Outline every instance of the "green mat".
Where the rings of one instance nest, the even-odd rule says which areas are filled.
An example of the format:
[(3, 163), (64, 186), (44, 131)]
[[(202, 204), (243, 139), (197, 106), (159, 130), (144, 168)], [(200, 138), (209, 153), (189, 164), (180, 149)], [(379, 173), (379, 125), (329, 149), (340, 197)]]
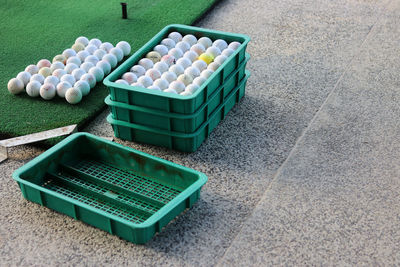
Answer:
[(0, 139), (8, 137), (23, 135), (73, 124), (84, 125), (105, 108), (104, 99), (108, 93), (106, 88), (101, 82), (77, 105), (71, 105), (61, 98), (46, 101), (40, 98), (30, 98), (26, 93), (15, 96), (10, 94), (7, 89), (7, 82), (30, 64), (36, 64), (38, 60), (45, 58), (50, 59), (72, 45), (77, 37), (83, 35), (89, 38), (95, 38), (115, 44), (121, 40), (128, 41), (132, 46), (132, 52), (138, 49), (166, 25), (174, 23), (191, 24), (212, 6), (217, 0), (140, 0), (126, 1), (128, 5), (128, 20), (121, 19), (121, 8), (120, 1), (100, 0), (81, 1), (77, 0), (60, 1), (40, 0), (33, 1), (11, 0), (2, 0), (0, 12), (0, 44), (1, 49), (0, 58), (0, 79), (1, 83), (0, 98)]

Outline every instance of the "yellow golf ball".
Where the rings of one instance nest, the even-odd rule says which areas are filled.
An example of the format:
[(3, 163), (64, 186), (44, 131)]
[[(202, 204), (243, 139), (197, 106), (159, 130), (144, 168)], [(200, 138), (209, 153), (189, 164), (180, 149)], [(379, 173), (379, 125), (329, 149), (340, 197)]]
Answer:
[(214, 59), (212, 56), (212, 55), (205, 53), (201, 54), (198, 58), (200, 60), (202, 60), (207, 63), (208, 66)]

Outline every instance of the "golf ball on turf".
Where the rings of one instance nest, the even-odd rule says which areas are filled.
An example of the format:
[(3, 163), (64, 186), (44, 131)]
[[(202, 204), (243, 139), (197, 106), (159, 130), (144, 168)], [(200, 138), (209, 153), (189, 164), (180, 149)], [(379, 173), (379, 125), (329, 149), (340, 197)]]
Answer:
[(75, 41), (75, 44), (78, 44), (79, 43), (83, 45), (83, 46), (87, 46), (89, 44), (89, 40), (88, 38), (84, 36), (82, 36), (78, 37)]
[(87, 73), (83, 75), (80, 80), (82, 80), (88, 82), (91, 88), (94, 88), (96, 84), (96, 80), (95, 76), (89, 73)]
[(180, 93), (184, 91), (186, 86), (185, 85), (183, 82), (179, 81), (173, 81), (169, 86), (167, 90), (169, 89), (173, 89), (174, 90), (178, 93)]
[(157, 52), (162, 56), (166, 55), (167, 54), (168, 54), (169, 49), (164, 45), (158, 45), (156, 46), (155, 46), (153, 50), (156, 52)]
[(200, 77), (202, 77), (206, 79), (208, 79), (214, 72), (215, 71), (208, 69), (206, 69), (202, 71)]
[(82, 99), (82, 95), (81, 91), (77, 88), (72, 87), (67, 90), (65, 94), (65, 97), (68, 103), (72, 104), (76, 104), (80, 102)]
[(182, 57), (183, 58), (179, 58), (176, 63), (178, 65), (180, 65), (185, 69), (192, 65), (192, 63), (188, 58)]
[(167, 88), (169, 89), (164, 90), (164, 92), (169, 93), (178, 94), (177, 91), (171, 88)]
[(119, 41), (121, 42), (117, 43), (116, 47), (119, 48), (123, 51), (123, 55), (125, 56), (129, 55), (131, 51), (131, 47), (129, 43), (125, 41)]
[(198, 43), (202, 44), (206, 49), (211, 46), (212, 46), (212, 42), (213, 43), (211, 39), (207, 37), (201, 37), (198, 41)]
[(71, 49), (75, 50), (75, 52), (83, 51), (85, 48), (85, 46), (84, 45), (79, 43), (76, 43), (72, 45)]
[(213, 71), (216, 71), (220, 66), (220, 64), (216, 62), (213, 62), (209, 65), (208, 65), (207, 69), (209, 69)]
[(172, 41), (173, 39), (175, 43), (177, 43), (182, 40), (182, 35), (178, 32), (171, 32), (168, 36), (168, 38), (172, 39)]
[(41, 86), (40, 91), (40, 96), (45, 100), (51, 100), (56, 94), (56, 90), (54, 85), (50, 83), (45, 83)]
[(99, 48), (102, 49), (108, 53), (109, 53), (110, 50), (114, 47), (111, 43), (107, 42), (105, 42), (101, 44)]
[(37, 81), (42, 84), (43, 84), (45, 77), (42, 75), (38, 73), (39, 74), (36, 74), (32, 75), (30, 81)]
[(85, 63), (81, 64), (80, 68), (84, 70), (86, 73), (90, 70), (89, 69), (95, 66), (93, 63), (89, 62), (83, 62)]
[(109, 53), (115, 55), (119, 63), (122, 59), (123, 59), (124, 55), (123, 51), (119, 48), (117, 47), (115, 47), (111, 49)]
[(186, 89), (185, 91), (187, 91), (191, 93), (192, 94), (194, 94), (199, 88), (199, 86), (195, 84), (190, 84)]
[(146, 76), (142, 76), (138, 78), (137, 82), (141, 84), (145, 87), (147, 88), (148, 87), (152, 85), (153, 84), (153, 80), (150, 77)]
[(96, 65), (99, 60), (96, 56), (92, 55), (90, 55), (85, 58), (85, 62), (90, 62), (94, 65)]
[(93, 55), (92, 54), (99, 48), (93, 45), (89, 45), (85, 48), (85, 52), (86, 50), (89, 54)]
[(180, 95), (184, 96), (188, 96), (193, 94), (186, 90), (182, 92), (181, 91)]
[(55, 69), (57, 70), (53, 71), (52, 75), (58, 77), (56, 78), (61, 79), (62, 76), (68, 73), (63, 69)]
[(122, 75), (122, 79), (128, 82), (128, 84), (131, 84), (136, 82), (137, 81), (137, 77), (134, 73), (130, 72), (127, 72)]
[(193, 66), (191, 66), (187, 68), (184, 72), (186, 74), (192, 77), (193, 79), (199, 76), (200, 76), (200, 70), (197, 68)]
[(204, 53), (200, 55), (198, 59), (204, 61), (207, 65), (209, 64), (213, 61), (214, 57), (211, 55), (207, 53)]
[(76, 51), (70, 48), (71, 49), (65, 49), (62, 54), (63, 55), (64, 55), (67, 60), (69, 57), (76, 56)]
[(42, 67), (44, 68), (40, 68), (38, 74), (40, 74), (44, 76), (45, 77), (52, 75), (50, 74), (52, 73), (50, 68), (48, 67)]
[(175, 47), (176, 48), (178, 48), (184, 53), (189, 50), (190, 50), (191, 47), (189, 43), (187, 42), (181, 41), (177, 43)]
[(158, 86), (154, 85), (152, 85), (148, 87), (148, 89), (153, 90), (161, 91), (161, 90)]
[(75, 76), (73, 76), (70, 74), (66, 74), (62, 76), (60, 80), (61, 82), (65, 81), (72, 85), (72, 86), (74, 85), (76, 81), (74, 77)]
[(9, 92), (14, 95), (23, 92), (24, 88), (24, 84), (21, 80), (16, 78), (12, 78), (8, 83), (7, 87)]
[(208, 48), (207, 47), (206, 54), (212, 55), (211, 56), (214, 58), (221, 54), (221, 50), (218, 47), (212, 46)]
[(197, 43), (197, 39), (194, 35), (190, 34), (186, 34), (188, 35), (183, 36), (182, 41), (188, 42), (190, 45), (191, 46), (192, 46)]
[(205, 70), (207, 67), (207, 63), (202, 60), (198, 60), (194, 62), (193, 62), (192, 66), (197, 68), (201, 71)]
[(204, 46), (202, 44), (198, 43), (194, 45), (189, 49), (192, 51), (193, 51), (199, 55), (203, 54), (206, 50)]
[(171, 48), (173, 49), (169, 50), (168, 55), (174, 56), (173, 57), (176, 59), (178, 59), (182, 57), (183, 55), (183, 53), (181, 49), (177, 48)]
[(143, 66), (139, 65), (135, 65), (130, 69), (130, 73), (131, 72), (137, 76), (135, 77), (139, 77), (145, 74), (146, 70)]
[(40, 94), (40, 89), (42, 85), (37, 81), (32, 81), (27, 84), (26, 89), (27, 94), (31, 97), (38, 97)]
[(120, 79), (119, 79), (115, 81), (115, 83), (129, 85), (129, 84), (126, 80)]
[(64, 55), (57, 55), (53, 58), (52, 62), (54, 63), (55, 62), (63, 62), (61, 63), (65, 64), (67, 59)]
[(169, 86), (169, 82), (167, 80), (160, 78), (156, 80), (153, 82), (153, 86), (154, 85), (161, 89), (162, 90), (164, 90), (168, 88)]
[(62, 98), (65, 98), (65, 94), (68, 89), (73, 87), (72, 86), (70, 83), (63, 81), (65, 82), (61, 82), (57, 85), (56, 90), (57, 95)]
[(228, 45), (228, 49), (229, 48), (233, 50), (237, 50), (241, 45), (242, 44), (236, 41), (233, 42), (232, 42)]
[(146, 54), (146, 58), (150, 59), (153, 63), (154, 64), (160, 61), (161, 60), (161, 56), (158, 52), (154, 51), (152, 51)]
[(102, 68), (106, 76), (107, 75), (111, 72), (111, 66), (109, 62), (105, 60), (103, 60), (99, 61), (96, 65), (98, 67)]
[(169, 71), (174, 73), (178, 76), (184, 73), (184, 71), (185, 71), (183, 67), (179, 65), (172, 65), (169, 69)]
[(223, 50), (221, 54), (222, 55), (226, 56), (227, 57), (228, 57), (233, 54), (235, 50), (228, 48), (227, 48)]
[(104, 71), (100, 68), (95, 66), (90, 69), (88, 73), (92, 74), (96, 79), (96, 82), (101, 82), (99, 81), (103, 80), (104, 76)]
[(169, 50), (175, 47), (176, 42), (173, 40), (169, 38), (166, 38), (162, 40), (160, 44), (166, 46), (168, 49)]
[(200, 77), (196, 77), (193, 81), (192, 83), (200, 87), (206, 80), (204, 77), (198, 76)]
[(189, 85), (190, 84), (193, 82), (193, 78), (190, 75), (186, 74), (182, 74), (178, 76), (177, 81), (183, 82), (185, 86)]
[(77, 54), (77, 57), (82, 61), (80, 62), (84, 62), (86, 58), (86, 57), (90, 55), (89, 52), (88, 52), (85, 50), (81, 51), (80, 50)]
[(106, 51), (101, 49), (97, 49), (93, 54), (95, 56), (100, 60), (108, 53)]
[(119, 63), (118, 62), (117, 57), (112, 54), (109, 54), (105, 55), (102, 59), (102, 60), (106, 60), (111, 66), (111, 68), (117, 67), (115, 66)]
[(53, 74), (55, 70), (60, 69), (64, 69), (65, 65), (61, 62), (57, 61), (53, 63), (52, 63), (50, 67), (50, 69), (52, 72)]
[(76, 68), (78, 69), (74, 69), (71, 74), (72, 75), (73, 75), (76, 81), (80, 80), (81, 77), (85, 74), (86, 74), (86, 71), (80, 68)]
[(166, 55), (161, 58), (161, 62), (165, 62), (168, 66), (173, 66), (171, 65), (175, 64), (176, 58), (173, 56), (166, 54), (168, 55)]
[(184, 55), (184, 56), (182, 57), (187, 58), (192, 62), (193, 62), (198, 58), (198, 54), (196, 52), (192, 51), (187, 51)]
[(77, 64), (71, 63), (70, 63), (66, 65), (64, 69), (68, 74), (71, 74), (73, 70), (77, 69), (79, 68)]
[(213, 42), (213, 46), (214, 46), (218, 47), (221, 51), (227, 48), (228, 46), (227, 42), (221, 39), (218, 39)]
[(74, 88), (79, 89), (81, 92), (83, 97), (84, 96), (85, 96), (89, 94), (90, 92), (90, 86), (88, 82), (83, 80), (82, 80), (75, 82)]
[(55, 88), (58, 84), (60, 80), (55, 76), (49, 76), (45, 78), (44, 83), (44, 84), (48, 84), (49, 83), (54, 85)]
[(102, 43), (101, 40), (97, 39), (98, 38), (94, 38), (90, 40), (88, 44), (88, 45), (92, 45), (97, 47), (98, 49)]
[(24, 83), (24, 86), (26, 86), (29, 82), (32, 75), (28, 72), (26, 71), (25, 71), (18, 73), (18, 74), (16, 78), (20, 80)]
[(222, 54), (218, 56), (214, 59), (214, 63), (215, 62), (221, 65), (226, 61), (227, 57), (224, 55)]
[(165, 72), (164, 72), (161, 77), (161, 79), (165, 80), (169, 83), (170, 83), (175, 80), (177, 79), (177, 75), (173, 72), (169, 71)]
[(152, 68), (154, 65), (153, 61), (147, 58), (141, 58), (143, 59), (139, 60), (138, 64), (139, 62), (139, 66), (140, 65), (147, 70)]
[(35, 65), (31, 64), (33, 65), (30, 65), (25, 68), (25, 71), (29, 72), (31, 75), (37, 74), (39, 70), (39, 68)]
[(156, 62), (158, 63), (154, 64), (153, 68), (158, 70), (159, 71), (161, 72), (159, 73), (163, 73), (167, 71), (168, 71), (169, 67), (167, 63), (163, 62)]
[(42, 59), (38, 61), (37, 66), (40, 70), (41, 68), (45, 67), (49, 67), (51, 66), (51, 62), (49, 60), (45, 59)]

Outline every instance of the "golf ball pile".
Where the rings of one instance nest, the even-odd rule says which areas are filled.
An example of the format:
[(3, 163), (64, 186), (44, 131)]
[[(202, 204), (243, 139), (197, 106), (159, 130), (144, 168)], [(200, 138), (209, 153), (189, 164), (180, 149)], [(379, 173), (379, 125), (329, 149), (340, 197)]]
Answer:
[(103, 80), (120, 61), (131, 52), (131, 47), (129, 43), (125, 41), (121, 41), (115, 46), (108, 42), (102, 42), (96, 38), (90, 40), (83, 36), (77, 38), (71, 48), (66, 49), (60, 54), (55, 56), (52, 60), (44, 59), (39, 60), (37, 64), (33, 64), (28, 66), (14, 78), (8, 82), (8, 89), (11, 94), (19, 94), (25, 91), (31, 97), (40, 97), (46, 100), (51, 100), (57, 95), (62, 98), (65, 98), (68, 103), (72, 104), (76, 104), (80, 102), (84, 96), (88, 95), (93, 87), (99, 82)]
[(173, 94), (178, 94), (188, 96), (194, 94), (207, 80), (242, 44), (234, 41), (228, 44), (225, 40), (219, 39), (213, 41), (207, 37), (196, 38), (193, 34), (182, 35), (178, 32), (172, 32), (156, 46), (155, 46), (151, 52), (147, 53), (145, 57), (141, 59), (131, 68), (129, 72), (124, 73), (119, 79), (115, 81), (116, 83), (146, 88), (150, 90), (155, 90), (167, 92)]

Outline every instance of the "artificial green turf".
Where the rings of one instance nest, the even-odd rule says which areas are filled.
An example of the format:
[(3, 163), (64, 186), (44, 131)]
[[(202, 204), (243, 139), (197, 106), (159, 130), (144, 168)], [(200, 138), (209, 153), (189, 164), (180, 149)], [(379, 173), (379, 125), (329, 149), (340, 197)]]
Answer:
[(214, 4), (218, 0), (128, 0), (128, 20), (121, 20), (121, 1), (99, 0), (75, 0), (61, 1), (39, 0), (33, 1), (11, 0), (1, 0), (0, 19), (0, 82), (0, 137), (18, 136), (73, 124), (83, 125), (105, 107), (104, 100), (108, 93), (106, 87), (100, 82), (78, 105), (70, 105), (63, 99), (57, 97), (49, 102), (39, 98), (31, 98), (25, 93), (15, 96), (10, 94), (7, 89), (7, 82), (30, 64), (36, 64), (38, 60), (45, 58), (50, 59), (72, 45), (77, 37), (83, 35), (89, 38), (95, 38), (115, 44), (121, 40), (127, 40), (132, 46), (132, 53), (149, 40), (166, 25), (174, 23), (191, 24)]

